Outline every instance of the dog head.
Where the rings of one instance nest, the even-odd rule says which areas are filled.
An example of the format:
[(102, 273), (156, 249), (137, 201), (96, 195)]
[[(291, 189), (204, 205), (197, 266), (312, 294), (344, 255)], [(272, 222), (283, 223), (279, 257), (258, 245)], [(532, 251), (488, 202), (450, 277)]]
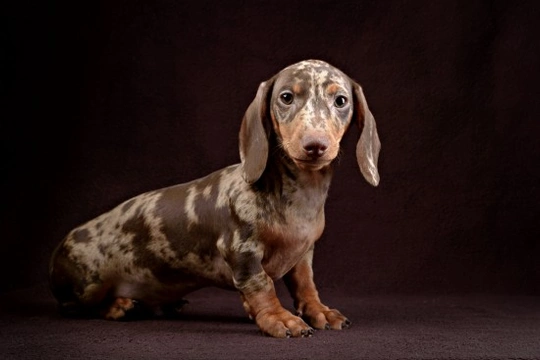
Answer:
[(264, 171), (268, 157), (269, 147), (269, 132), (273, 131), (285, 153), (299, 169), (310, 171), (317, 171), (327, 166), (338, 156), (341, 139), (351, 123), (355, 121), (362, 131), (356, 149), (357, 160), (361, 171), (367, 181), (376, 187), (379, 182), (377, 164), (380, 147), (380, 143), (374, 118), (369, 109), (361, 87), (338, 69), (325, 62), (317, 60), (308, 60), (289, 66), (267, 81), (260, 84), (256, 97), (246, 111), (240, 131), (240, 153), (245, 180), (250, 183), (257, 181)]

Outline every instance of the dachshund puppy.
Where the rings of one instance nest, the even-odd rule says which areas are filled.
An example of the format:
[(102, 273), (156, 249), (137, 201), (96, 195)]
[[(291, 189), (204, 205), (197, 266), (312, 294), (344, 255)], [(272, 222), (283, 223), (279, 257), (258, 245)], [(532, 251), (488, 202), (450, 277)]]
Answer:
[[(64, 313), (75, 311), (111, 319), (120, 319), (139, 307), (161, 314), (182, 304), (185, 294), (207, 286), (238, 290), (246, 311), (263, 333), (276, 337), (311, 337), (314, 329), (341, 329), (349, 326), (350, 321), (338, 311), (321, 303), (313, 278), (312, 263), (314, 245), (321, 235), (325, 226), (324, 206), (331, 180), (333, 162), (338, 154), (342, 137), (353, 121), (362, 130), (355, 152), (361, 172), (370, 185), (377, 186), (380, 181), (377, 166), (380, 144), (375, 123), (360, 86), (339, 70), (323, 61), (309, 60), (291, 65), (260, 85), (255, 98), (245, 113), (240, 129), (239, 144), (241, 163), (227, 167), (197, 180), (141, 194), (71, 231), (53, 252), (49, 272), (51, 289)], [(276, 296), (274, 281), (283, 278), (294, 300), (297, 316), (285, 309)]]

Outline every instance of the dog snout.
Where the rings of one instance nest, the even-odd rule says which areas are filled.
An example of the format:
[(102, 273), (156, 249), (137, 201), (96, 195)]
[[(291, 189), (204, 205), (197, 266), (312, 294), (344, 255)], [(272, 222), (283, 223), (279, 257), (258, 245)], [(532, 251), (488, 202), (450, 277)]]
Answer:
[(302, 140), (302, 146), (305, 154), (309, 157), (313, 159), (318, 158), (323, 156), (327, 150), (329, 146), (329, 139), (324, 136), (315, 136), (307, 135)]

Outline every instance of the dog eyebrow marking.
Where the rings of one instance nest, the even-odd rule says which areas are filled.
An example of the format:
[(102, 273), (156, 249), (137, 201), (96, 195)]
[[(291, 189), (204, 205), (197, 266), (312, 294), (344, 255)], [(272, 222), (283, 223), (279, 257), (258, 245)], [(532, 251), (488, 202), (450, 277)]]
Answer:
[(304, 90), (301, 84), (302, 82), (303, 81), (299, 79), (298, 78), (292, 87), (292, 91), (297, 95), (302, 95), (304, 92)]

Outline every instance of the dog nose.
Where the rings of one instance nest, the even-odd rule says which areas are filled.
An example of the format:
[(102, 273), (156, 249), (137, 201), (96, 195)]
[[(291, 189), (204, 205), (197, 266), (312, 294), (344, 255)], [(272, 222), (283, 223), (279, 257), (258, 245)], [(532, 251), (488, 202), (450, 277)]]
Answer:
[(303, 140), (302, 144), (304, 151), (308, 156), (312, 158), (316, 158), (321, 157), (325, 153), (328, 148), (329, 144), (329, 140), (324, 137), (318, 137), (306, 136)]

